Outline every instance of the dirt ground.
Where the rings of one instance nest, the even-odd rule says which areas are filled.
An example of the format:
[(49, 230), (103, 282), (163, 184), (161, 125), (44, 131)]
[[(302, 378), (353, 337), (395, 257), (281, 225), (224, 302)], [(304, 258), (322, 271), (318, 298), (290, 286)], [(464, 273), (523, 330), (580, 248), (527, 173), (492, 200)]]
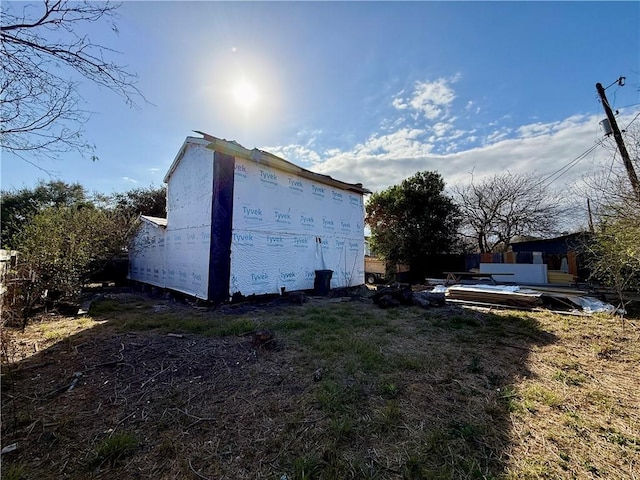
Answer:
[[(545, 425), (539, 425), (540, 415), (566, 417), (560, 404), (594, 392), (584, 390), (587, 381), (575, 375), (575, 386), (556, 372), (582, 372), (572, 341), (562, 340), (563, 319), (544, 329), (534, 317), (463, 312), (461, 308), (380, 310), (367, 299), (315, 298), (301, 306), (278, 303), (250, 305), (213, 311), (127, 291), (101, 297), (106, 307), (84, 318), (48, 319), (31, 324), (24, 334), (4, 331), (2, 381), (2, 448), (17, 448), (2, 455), (3, 478), (199, 478), (203, 479), (386, 478), (628, 478), (640, 473), (632, 457), (640, 451), (637, 426), (631, 424), (639, 417), (636, 393), (626, 399), (627, 407), (613, 410), (615, 441), (605, 441), (607, 463), (590, 468), (582, 458), (592, 453), (558, 453), (527, 463), (526, 450), (546, 452)], [(589, 356), (603, 369), (609, 364), (629, 373), (629, 362), (640, 360), (637, 348), (620, 356), (638, 332), (628, 326), (625, 345)], [(255, 329), (268, 327), (275, 340), (256, 345)], [(568, 425), (577, 442), (590, 440), (588, 424), (585, 432)], [(542, 358), (551, 347), (565, 353), (564, 360)], [(549, 378), (530, 393), (531, 382), (548, 374)], [(523, 427), (544, 438), (532, 440)], [(544, 392), (556, 392), (557, 402)], [(570, 369), (565, 357), (573, 355)]]
[[(184, 449), (184, 438), (190, 439), (201, 427), (228, 430), (235, 445), (219, 453), (223, 462), (236, 462), (233, 450), (252, 450), (260, 440), (255, 433), (284, 429), (286, 425), (273, 425), (263, 408), (283, 412), (313, 380), (308, 374), (296, 379), (300, 366), (294, 364), (295, 353), (281, 347), (276, 351), (253, 347), (252, 336), (203, 337), (191, 334), (161, 334), (154, 332), (108, 333), (109, 327), (100, 325), (46, 347), (46, 341), (36, 335), (22, 338), (13, 358), (24, 358), (7, 374), (11, 376), (3, 385), (3, 432), (3, 446), (17, 439), (19, 455), (29, 458), (30, 471), (38, 472), (37, 478), (63, 478), (69, 471), (74, 479), (92, 475), (111, 479), (113, 458), (96, 458), (96, 452), (84, 447), (95, 446), (124, 428), (146, 449), (154, 450), (140, 462), (127, 465), (127, 478), (179, 478), (182, 474), (167, 475), (167, 471), (185, 471), (185, 465), (167, 465), (167, 453), (174, 454)], [(220, 448), (215, 440), (206, 440), (202, 446), (206, 451)], [(257, 416), (263, 419), (245, 428), (243, 419)], [(179, 305), (178, 310), (189, 316), (190, 308)], [(188, 460), (176, 456), (172, 461), (177, 464)], [(195, 469), (196, 459), (191, 459), (189, 467)], [(262, 401), (266, 396), (273, 400), (267, 405)], [(181, 431), (176, 435), (175, 426)]]

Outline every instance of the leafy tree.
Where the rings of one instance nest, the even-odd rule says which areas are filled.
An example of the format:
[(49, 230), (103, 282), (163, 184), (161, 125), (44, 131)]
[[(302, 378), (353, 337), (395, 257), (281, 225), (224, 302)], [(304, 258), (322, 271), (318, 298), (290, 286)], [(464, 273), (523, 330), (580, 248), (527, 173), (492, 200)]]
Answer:
[(446, 253), (456, 250), (457, 245), (457, 231), (460, 221), (459, 210), (455, 203), (444, 192), (445, 183), (437, 172), (423, 171), (381, 192), (373, 193), (366, 206), (366, 223), (371, 227), (373, 250), (391, 262), (411, 264), (413, 270), (421, 269), (429, 254)]
[(25, 324), (33, 308), (44, 296), (55, 301), (77, 301), (82, 287), (92, 274), (104, 268), (105, 264), (126, 247), (131, 233), (130, 222), (115, 211), (97, 208), (90, 204), (69, 206), (53, 206), (36, 213), (17, 237), (20, 250), (19, 263), (23, 273), (21, 282), (14, 287), (21, 291), (14, 295), (22, 298), (22, 317)]
[(468, 185), (454, 187), (453, 191), (463, 217), (462, 235), (474, 243), (478, 252), (505, 252), (516, 237), (549, 235), (557, 233), (557, 227), (564, 212), (561, 202), (551, 193), (543, 181), (535, 176), (524, 174), (518, 175), (507, 172), (495, 175), (479, 183), (472, 182)]
[(111, 60), (114, 50), (93, 42), (85, 32), (106, 21), (116, 34), (118, 29), (114, 22), (119, 5), (106, 2), (92, 3), (88, 1), (45, 0), (39, 3), (3, 2), (0, 6), (0, 58), (3, 74), (0, 78), (0, 109), (3, 121), (0, 130), (2, 148), (35, 165), (31, 159), (41, 156), (55, 157), (62, 152), (73, 150), (83, 153), (94, 149), (83, 138), (83, 126), (88, 119), (88, 112), (81, 107), (82, 99), (79, 92), (80, 81), (86, 80), (101, 87), (105, 87), (123, 98), (128, 105), (135, 106), (135, 99), (143, 96), (135, 85), (136, 77)]
[(114, 200), (115, 208), (127, 217), (136, 217), (140, 215), (147, 215), (165, 218), (167, 216), (166, 205), (166, 187), (163, 186), (155, 188), (150, 186), (146, 188), (136, 188), (123, 193), (118, 193), (114, 195)]
[(17, 190), (1, 192), (0, 205), (0, 216), (2, 222), (0, 232), (0, 243), (3, 248), (18, 249), (16, 237), (36, 214), (50, 207), (68, 207), (76, 205), (86, 205), (90, 202), (84, 187), (78, 183), (71, 184), (61, 181), (53, 181), (45, 182), (41, 181), (33, 188), (24, 188)]

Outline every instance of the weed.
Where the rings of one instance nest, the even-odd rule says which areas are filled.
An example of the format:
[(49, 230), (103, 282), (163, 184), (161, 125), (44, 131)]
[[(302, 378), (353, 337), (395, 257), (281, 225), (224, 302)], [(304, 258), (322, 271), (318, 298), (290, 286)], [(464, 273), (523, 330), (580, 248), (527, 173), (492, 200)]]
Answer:
[(477, 440), (480, 436), (482, 432), (482, 428), (478, 425), (473, 423), (465, 422), (452, 422), (450, 425), (450, 429), (451, 433), (454, 437), (458, 437), (470, 442)]
[(387, 383), (383, 383), (380, 387), (380, 391), (381, 395), (387, 398), (391, 398), (392, 399), (397, 397), (399, 393), (399, 389), (398, 387), (395, 383), (389, 382)]
[(526, 458), (516, 472), (510, 471), (505, 475), (505, 479), (512, 480), (529, 480), (550, 478), (550, 472), (548, 466), (544, 464), (537, 458)]
[(404, 370), (416, 372), (424, 372), (428, 370), (430, 362), (425, 355), (412, 355), (396, 354), (390, 360), (390, 362), (394, 368), (400, 371), (404, 371)]
[(507, 408), (509, 412), (516, 413), (534, 412), (538, 411), (537, 404), (534, 398), (530, 397), (526, 397), (523, 395), (519, 395), (513, 386), (504, 386), (499, 392), (499, 398), (506, 402)]
[(566, 412), (563, 416), (563, 422), (566, 426), (572, 430), (581, 438), (586, 439), (590, 437), (590, 431), (588, 427), (587, 423), (578, 413), (574, 412)]
[(517, 392), (514, 386), (510, 385), (507, 385), (498, 390), (498, 395), (501, 400), (505, 403), (509, 412), (517, 412), (523, 410), (519, 400)]
[(13, 464), (7, 465), (3, 461), (2, 476), (3, 480), (25, 480), (30, 477), (27, 475), (27, 471), (24, 465), (20, 464)]
[(44, 332), (43, 337), (46, 340), (55, 342), (63, 339), (67, 337), (67, 332), (57, 329), (49, 329)]
[(501, 321), (513, 328), (521, 337), (533, 340), (538, 340), (544, 332), (538, 320), (532, 317), (525, 315), (507, 315), (501, 318)]
[(293, 460), (294, 479), (299, 480), (307, 480), (311, 479), (316, 478), (316, 474), (320, 469), (320, 464), (317, 458), (312, 456), (304, 456), (302, 457), (298, 457)]
[(580, 386), (586, 381), (586, 377), (580, 373), (568, 371), (558, 370), (553, 374), (552, 379), (563, 383), (569, 386)]
[(229, 336), (245, 334), (254, 330), (255, 329), (255, 325), (253, 321), (245, 318), (240, 318), (242, 319), (232, 320), (232, 321), (223, 323), (211, 329), (206, 332), (207, 335), (212, 335)]
[(563, 403), (563, 399), (554, 392), (540, 385), (535, 384), (524, 388), (522, 394), (523, 400), (535, 401), (550, 407), (556, 407)]
[(597, 345), (594, 347), (597, 357), (601, 359), (610, 359), (620, 352), (619, 348), (612, 344), (607, 343), (603, 345)]
[(452, 472), (447, 467), (433, 468), (426, 464), (425, 459), (418, 456), (410, 456), (405, 463), (403, 470), (403, 478), (410, 480), (445, 480), (453, 478)]
[(362, 403), (363, 397), (363, 392), (356, 386), (341, 386), (333, 382), (327, 382), (322, 386), (317, 395), (318, 400), (322, 409), (331, 414), (341, 414), (349, 412)]
[(337, 444), (345, 440), (349, 439), (352, 435), (354, 431), (354, 423), (351, 417), (347, 415), (344, 415), (337, 418), (332, 419), (329, 425), (329, 431), (333, 441)]
[(587, 462), (584, 462), (584, 466), (585, 470), (595, 475), (596, 476), (601, 476), (598, 468), (589, 461), (585, 461)]
[(608, 442), (625, 447), (630, 446), (636, 450), (640, 450), (640, 438), (635, 437), (618, 431), (612, 428), (602, 429), (602, 435)]
[(128, 307), (123, 308), (123, 305), (119, 302), (115, 300), (104, 299), (100, 301), (95, 301), (91, 304), (90, 311), (91, 316), (103, 316), (107, 314), (123, 310), (124, 309), (128, 309)]
[(478, 320), (474, 317), (470, 315), (463, 314), (461, 315), (454, 315), (448, 318), (441, 319), (434, 324), (442, 328), (447, 329), (454, 330), (458, 330), (462, 329), (466, 327), (477, 327), (481, 326)]
[(401, 333), (401, 329), (399, 327), (392, 325), (385, 325), (383, 329), (383, 333), (388, 334), (397, 335)]
[(402, 410), (401, 412), (397, 401), (387, 401), (382, 409), (378, 413), (378, 414), (374, 419), (373, 426), (375, 431), (382, 432), (386, 432), (398, 426), (403, 418)]
[(290, 331), (304, 330), (311, 327), (312, 323), (302, 320), (295, 318), (291, 318), (274, 324), (273, 328), (277, 330)]
[(96, 449), (96, 455), (92, 464), (99, 467), (105, 464), (111, 467), (117, 466), (121, 460), (132, 453), (138, 447), (138, 441), (134, 436), (128, 433), (117, 433), (101, 442)]
[(362, 370), (369, 372), (383, 370), (386, 364), (384, 356), (381, 352), (379, 346), (365, 340), (357, 340), (351, 344), (351, 348), (355, 353), (359, 359)]

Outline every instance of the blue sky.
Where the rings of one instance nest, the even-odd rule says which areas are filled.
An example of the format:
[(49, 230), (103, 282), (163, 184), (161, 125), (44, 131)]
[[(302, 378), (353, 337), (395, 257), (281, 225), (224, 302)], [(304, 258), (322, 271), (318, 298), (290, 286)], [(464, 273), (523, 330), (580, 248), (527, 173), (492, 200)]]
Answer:
[[(605, 117), (594, 87), (597, 81), (607, 86), (623, 74), (627, 85), (607, 88), (610, 103), (618, 110), (620, 127), (630, 124), (640, 111), (640, 2), (250, 2), (124, 2), (119, 11), (118, 34), (107, 28), (91, 30), (92, 39), (122, 53), (112, 57), (140, 77), (138, 85), (149, 102), (139, 101), (139, 109), (131, 109), (112, 93), (85, 82), (81, 88), (86, 110), (93, 112), (86, 126), (86, 138), (96, 146), (96, 163), (71, 152), (56, 160), (38, 160), (40, 166), (66, 182), (79, 182), (91, 191), (108, 193), (159, 184), (186, 136), (197, 130), (271, 152), (307, 168), (379, 191), (421, 170), (438, 170), (450, 185), (505, 171), (550, 175), (604, 138), (598, 122)], [(33, 186), (38, 179), (50, 179), (44, 172), (4, 152), (2, 156), (2, 189)], [(600, 146), (552, 185), (562, 189), (585, 174), (611, 164), (612, 152)]]

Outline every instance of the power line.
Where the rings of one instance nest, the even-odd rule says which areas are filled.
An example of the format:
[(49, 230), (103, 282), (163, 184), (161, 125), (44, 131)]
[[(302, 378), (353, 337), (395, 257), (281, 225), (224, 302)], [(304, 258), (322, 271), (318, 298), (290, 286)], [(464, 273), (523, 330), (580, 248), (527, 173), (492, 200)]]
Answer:
[(544, 187), (546, 188), (565, 174), (599, 146), (602, 143), (598, 140), (595, 144), (582, 153), (559, 169), (547, 176), (541, 179), (539, 183), (541, 185), (548, 181)]
[(624, 129), (626, 130), (640, 115), (640, 110)]

